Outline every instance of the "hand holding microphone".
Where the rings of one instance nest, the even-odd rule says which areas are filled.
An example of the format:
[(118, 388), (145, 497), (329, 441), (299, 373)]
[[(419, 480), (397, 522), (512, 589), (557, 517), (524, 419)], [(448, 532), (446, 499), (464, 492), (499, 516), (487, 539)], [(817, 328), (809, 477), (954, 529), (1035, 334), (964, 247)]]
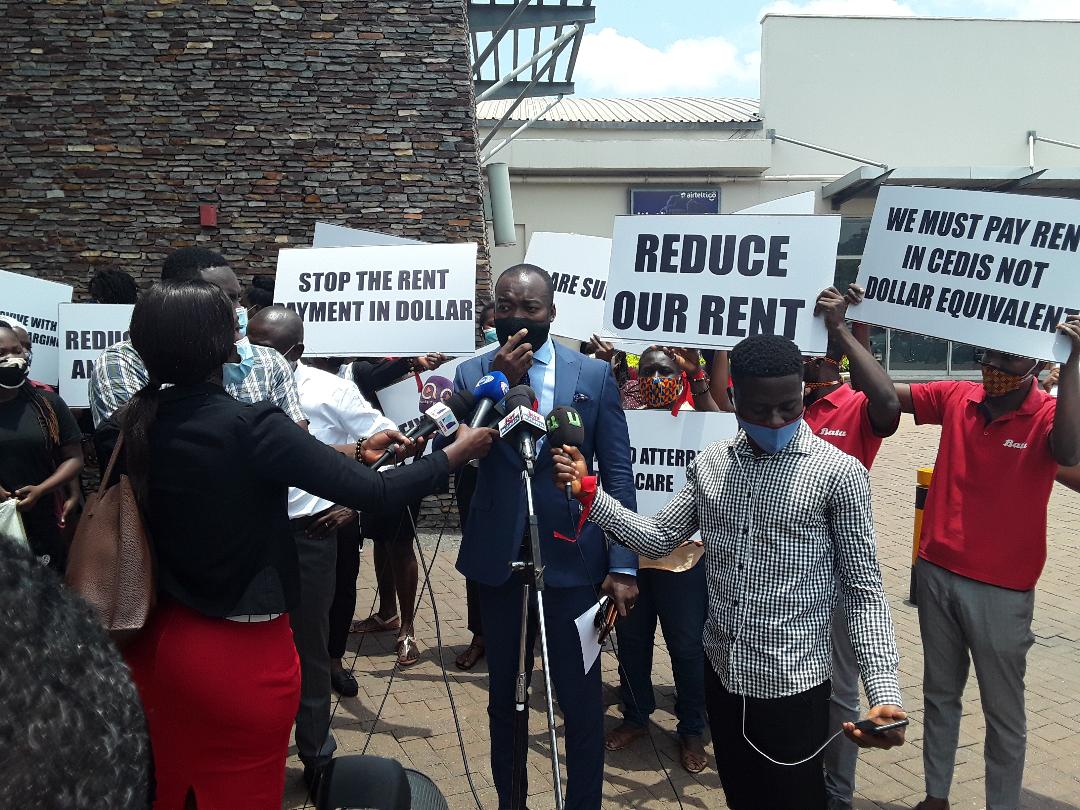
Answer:
[(553, 459), (553, 477), (556, 485), (568, 487), (574, 497), (580, 497), (581, 491), (581, 481), (588, 473), (586, 462), (580, 451), (573, 445), (558, 446), (553, 444), (551, 451)]
[[(579, 448), (584, 442), (584, 429), (580, 415), (574, 408), (565, 406), (558, 406), (551, 411), (546, 419), (549, 439), (552, 449), (566, 447)], [(573, 493), (571, 482), (565, 482), (567, 501), (572, 497)]]
[[(468, 392), (455, 392), (445, 403), (437, 402), (425, 412), (423, 420), (403, 435), (395, 431), (384, 431), (385, 434), (395, 434), (399, 437), (398, 442), (411, 450), (418, 444), (421, 451), (423, 447), (423, 441), (437, 431), (446, 437), (453, 434), (473, 409), (474, 401), (472, 394)], [(394, 444), (384, 443), (379, 433), (364, 443), (364, 461), (375, 470), (397, 455)], [(372, 449), (382, 446), (386, 450), (373, 462), (367, 462), (369, 445), (377, 438), (381, 438)]]

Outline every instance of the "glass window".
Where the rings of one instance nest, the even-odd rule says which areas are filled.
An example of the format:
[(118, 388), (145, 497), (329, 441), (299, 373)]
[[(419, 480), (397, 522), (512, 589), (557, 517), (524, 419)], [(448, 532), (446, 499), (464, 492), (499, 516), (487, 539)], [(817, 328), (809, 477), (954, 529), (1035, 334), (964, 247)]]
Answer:
[(856, 280), (860, 263), (860, 259), (838, 259), (836, 263), (836, 267), (834, 275), (834, 286), (842, 292), (846, 291), (849, 285)]
[(889, 362), (890, 369), (917, 372), (933, 372), (933, 377), (944, 376), (947, 368), (948, 341), (900, 331), (895, 329), (891, 331)]
[(842, 219), (838, 247), (838, 256), (847, 257), (861, 257), (863, 253), (871, 220), (869, 217), (846, 217)]
[(960, 343), (952, 343), (952, 371), (954, 375), (958, 372), (973, 371), (980, 371), (980, 363), (984, 352), (984, 348)]

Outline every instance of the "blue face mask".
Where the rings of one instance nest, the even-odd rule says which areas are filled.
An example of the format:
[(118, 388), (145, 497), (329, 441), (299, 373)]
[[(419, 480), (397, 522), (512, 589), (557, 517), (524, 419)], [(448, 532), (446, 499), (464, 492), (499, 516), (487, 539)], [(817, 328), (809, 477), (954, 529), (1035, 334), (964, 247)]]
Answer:
[(496, 330), (494, 327), (484, 328), (483, 333), (482, 333), (485, 343), (489, 345), (498, 341), (498, 335)]
[(248, 325), (248, 313), (246, 309), (242, 307), (237, 307), (235, 310), (236, 314), (239, 334), (245, 338)]
[(775, 454), (786, 448), (797, 432), (803, 420), (801, 413), (800, 416), (778, 428), (771, 428), (766, 426), (748, 422), (737, 416), (737, 422), (754, 444), (767, 454)]
[(225, 386), (239, 386), (251, 372), (254, 366), (254, 354), (248, 338), (244, 337), (235, 344), (240, 359), (239, 363), (223, 363), (223, 382)]

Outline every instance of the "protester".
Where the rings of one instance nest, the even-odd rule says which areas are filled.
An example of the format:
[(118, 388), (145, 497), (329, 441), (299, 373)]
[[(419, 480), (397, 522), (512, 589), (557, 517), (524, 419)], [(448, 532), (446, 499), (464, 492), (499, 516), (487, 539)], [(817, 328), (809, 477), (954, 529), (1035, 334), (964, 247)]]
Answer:
[[(636, 600), (636, 555), (624, 548), (608, 548), (601, 531), (587, 526), (572, 543), (565, 539), (575, 537), (564, 492), (538, 476), (534, 489), (546, 585), (544, 602), (552, 680), (566, 723), (566, 808), (573, 810), (600, 808), (603, 779), (603, 709), (599, 660), (585, 674), (574, 619), (596, 603), (598, 585), (612, 596), (624, 616)], [(542, 415), (561, 405), (577, 409), (585, 431), (584, 455), (598, 460), (607, 486), (628, 508), (636, 505), (626, 424), (609, 366), (559, 345), (548, 336), (555, 313), (552, 278), (544, 269), (522, 263), (502, 273), (495, 286), (495, 325), (502, 348), (467, 360), (457, 367), (454, 383), (456, 390), (471, 390), (488, 371), (501, 371), (513, 385), (525, 381), (534, 389)], [(489, 677), (488, 706), (492, 770), (501, 808), (513, 806), (527, 795), (526, 777), (516, 784), (523, 792), (514, 798), (512, 733), (515, 683), (519, 662), (523, 579), (510, 571), (528, 540), (521, 457), (512, 443), (501, 443), (479, 466), (477, 485), (465, 526), (456, 568), (478, 584)], [(534, 628), (530, 622), (526, 647), (527, 664), (531, 670)], [(547, 478), (547, 454), (537, 464)]]
[[(685, 488), (654, 517), (642, 517), (623, 507), (589, 476), (581, 453), (572, 447), (552, 448), (556, 485), (572, 482), (587, 507), (583, 514), (615, 540), (648, 557), (663, 558), (699, 532), (705, 546), (709, 607), (703, 640), (710, 664), (705, 668), (706, 701), (717, 765), (729, 807), (816, 810), (827, 805), (821, 752), (832, 731), (828, 718), (831, 612), (838, 590), (851, 618), (849, 630), (874, 720), (880, 723), (903, 719), (897, 676), (898, 659), (891, 618), (877, 563), (867, 470), (856, 460), (815, 436), (803, 420), (803, 362), (798, 346), (780, 336), (760, 335), (742, 340), (729, 355), (740, 436), (704, 449), (688, 466)], [(904, 742), (903, 729), (866, 735), (847, 722), (843, 732), (862, 746), (890, 747)]]
[[(33, 347), (31, 338), (25, 325), (11, 316), (2, 316), (0, 320), (0, 325), (7, 325), (14, 331), (20, 344), (23, 348), (28, 365), (32, 374)], [(55, 387), (28, 377), (31, 386), (37, 389), (56, 393)]]
[[(345, 671), (341, 663), (344, 648), (335, 656), (337, 666), (331, 666), (330, 635), (331, 608), (334, 601), (339, 529), (357, 523), (357, 511), (293, 487), (289, 492), (290, 527), (300, 560), (300, 587), (298, 605), (289, 615), (301, 667), (301, 697), (296, 722), (296, 743), (308, 789), (312, 789), (337, 748), (330, 727), (330, 688), (349, 697), (358, 695), (358, 685), (351, 672)], [(344, 445), (396, 426), (364, 401), (355, 384), (301, 363), (304, 351), (304, 323), (297, 313), (283, 307), (272, 306), (262, 308), (249, 322), (248, 335), (254, 345), (275, 348), (292, 366), (302, 409), (308, 418), (310, 435), (329, 445)]]
[[(472, 638), (467, 648), (456, 657), (455, 664), (459, 670), (471, 670), (485, 654), (485, 647), (480, 610), (478, 584), (470, 579), (466, 579), (466, 606), (467, 628), (472, 634)], [(455, 480), (455, 493), (458, 509), (460, 526), (463, 530), (470, 510), (472, 497), (475, 492), (478, 473), (478, 467), (470, 464), (463, 467), (459, 472)], [(481, 326), (485, 346), (498, 342), (498, 336), (494, 325), (495, 309), (495, 301), (487, 301), (481, 306), (478, 321)]]
[(138, 294), (138, 289), (134, 278), (125, 271), (117, 269), (106, 269), (97, 272), (89, 282), (88, 289), (92, 303), (107, 304), (123, 304), (130, 305), (136, 302)]
[(0, 656), (0, 736), (5, 773), (0, 782), (0, 808), (109, 808), (113, 810), (143, 810), (148, 806), (149, 748), (143, 712), (126, 666), (91, 609), (42, 567), (27, 550), (0, 539)]
[[(297, 426), (272, 403), (246, 406), (224, 392), (221, 373), (239, 334), (233, 305), (213, 283), (196, 280), (160, 283), (142, 295), (130, 322), (132, 346), (144, 363), (151, 382), (133, 398), (122, 416), (126, 473), (130, 476), (153, 543), (157, 566), (158, 605), (148, 625), (129, 650), (128, 660), (145, 707), (154, 754), (158, 808), (182, 807), (190, 799), (198, 807), (278, 808), (281, 802), (288, 740), (299, 700), (299, 669), (287, 613), (296, 607), (300, 592), (300, 568), (287, 510), (287, 486), (295, 486), (331, 502), (364, 509), (400, 509), (404, 503), (448, 485), (448, 470), (488, 450), (494, 432), (461, 427), (453, 444), (407, 466), (384, 473), (369, 471)], [(382, 432), (356, 444), (356, 459), (373, 460), (393, 442), (415, 445), (396, 432)]]
[(247, 309), (249, 318), (254, 316), (263, 308), (272, 306), (274, 302), (275, 279), (271, 276), (253, 276), (250, 284), (242, 295), (241, 304)]
[[(822, 357), (803, 357), (805, 421), (816, 435), (857, 459), (869, 470), (884, 438), (893, 435), (899, 426), (900, 406), (892, 381), (864, 344), (846, 325), (845, 316), (849, 304), (856, 305), (862, 300), (863, 290), (853, 283), (844, 295), (834, 288), (825, 289), (816, 300), (815, 315), (823, 319), (829, 335), (827, 354)], [(858, 664), (851, 642), (844, 602), (840, 600), (834, 609), (832, 623), (832, 668), (829, 725), (833, 728), (859, 719)], [(838, 738), (825, 751), (825, 778), (829, 810), (851, 810), (859, 748)], [(851, 385), (841, 380), (840, 369), (844, 356), (850, 361)]]
[[(300, 408), (291, 369), (276, 351), (262, 347), (252, 347), (244, 337), (238, 342), (224, 373), (225, 390), (241, 402), (256, 403), (268, 401), (277, 405), (296, 422), (304, 424), (305, 418)], [(129, 341), (123, 341), (104, 350), (94, 365), (89, 385), (89, 399), (95, 425), (97, 429), (151, 380), (142, 360)], [(240, 284), (222, 256), (202, 247), (188, 247), (175, 250), (164, 261), (161, 276), (163, 281), (203, 279), (218, 286), (233, 304), (236, 310), (242, 337), (247, 325), (247, 312), (240, 304)]]
[[(420, 653), (414, 623), (418, 582), (418, 563), (413, 545), (415, 524), (419, 517), (421, 504), (418, 499), (399, 512), (364, 517), (362, 527), (364, 536), (372, 539), (374, 546), (373, 557), (379, 595), (379, 608), (366, 619), (352, 623), (352, 631), (360, 633), (397, 632), (396, 646), (397, 664), (403, 668), (418, 663)], [(347, 374), (356, 384), (364, 398), (381, 411), (377, 391), (410, 374), (434, 370), (449, 358), (439, 353), (430, 353), (424, 356), (408, 358), (361, 358), (350, 364)]]
[(1026, 746), (1025, 677), (1027, 653), (1034, 640), (1031, 629), (1035, 587), (1045, 562), (1047, 505), (1059, 465), (1068, 468), (1080, 464), (1080, 316), (1071, 316), (1056, 328), (1071, 340), (1071, 356), (1061, 367), (1056, 399), (1038, 386), (1039, 360), (987, 348), (982, 360), (982, 383), (947, 381), (895, 386), (903, 411), (914, 414), (917, 423), (942, 425), (939, 447), (924, 512), (916, 573), (918, 614), (924, 651), (924, 767), (926, 797), (918, 806), (920, 810), (946, 810), (951, 786), (969, 661), (974, 662), (985, 723), (985, 792), (987, 808), (1020, 808)]
[[(708, 763), (702, 736), (705, 728), (704, 653), (701, 641), (707, 608), (705, 566), (699, 564), (703, 554), (702, 542), (695, 537), (658, 561), (643, 557), (638, 559), (638, 596), (633, 611), (616, 622), (623, 722), (604, 737), (606, 750), (619, 751), (646, 734), (649, 718), (656, 706), (652, 677), (654, 643), (658, 619), (670, 656), (676, 691), (675, 709), (681, 766), (690, 773), (700, 773)], [(640, 356), (638, 379), (646, 404), (642, 408), (658, 410), (695, 410), (684, 393), (690, 388), (684, 367), (699, 368), (696, 350), (664, 349), (653, 345)], [(704, 392), (694, 391), (694, 405), (707, 403), (715, 410), (704, 378)]]
[[(17, 499), (17, 505), (31, 549), (43, 564), (62, 574), (66, 565), (67, 549), (62, 537), (60, 525), (77, 505), (68, 489), (69, 483), (77, 479), (83, 465), (80, 431), (66, 404), (57, 394), (33, 387), (28, 380), (30, 368), (26, 349), (13, 328), (0, 323), (0, 500)], [(66, 492), (63, 510), (58, 519), (53, 492)]]
[(641, 355), (638, 367), (637, 382), (639, 399), (643, 401), (642, 407), (650, 409), (669, 409), (674, 413), (683, 408), (707, 412), (715, 412), (719, 410), (710, 393), (710, 380), (701, 365), (699, 351), (692, 349), (653, 346)]

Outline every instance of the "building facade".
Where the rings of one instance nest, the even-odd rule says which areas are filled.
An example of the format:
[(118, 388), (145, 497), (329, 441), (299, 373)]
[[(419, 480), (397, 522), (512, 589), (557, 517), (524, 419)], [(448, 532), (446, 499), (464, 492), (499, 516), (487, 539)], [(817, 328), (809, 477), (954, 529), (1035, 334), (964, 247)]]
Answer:
[[(768, 16), (762, 20), (761, 102), (750, 99), (565, 99), (492, 159), (509, 164), (518, 237), (517, 245), (492, 248), (495, 270), (520, 260), (533, 231), (560, 231), (610, 237), (614, 215), (649, 212), (684, 193), (694, 195), (702, 206), (716, 201), (722, 214), (802, 192), (813, 192), (816, 213), (838, 213), (843, 217), (836, 272), (836, 284), (845, 285), (855, 277), (878, 189), (890, 183), (1080, 197), (1080, 151), (1030, 138), (1029, 132), (1056, 140), (1080, 143), (1080, 82), (1072, 81), (1080, 51), (1080, 22), (952, 19)], [(977, 374), (977, 348), (892, 330), (873, 329), (873, 349), (895, 377), (910, 379)], [(482, 131), (501, 115), (500, 102), (484, 102), (477, 109)], [(547, 106), (545, 100), (532, 100), (517, 113), (518, 125)]]
[(0, 156), (0, 268), (74, 284), (78, 300), (96, 268), (119, 267), (146, 281), (157, 277), (163, 256), (176, 247), (200, 243), (224, 253), (241, 275), (274, 272), (278, 248), (310, 244), (316, 220), (435, 242), (480, 242), (479, 289), (489, 288), (465, 0), (330, 2), (215, 0), (188, 4), (171, 0), (76, 0), (64, 3), (0, 0), (6, 35), (0, 65), (4, 142)]

